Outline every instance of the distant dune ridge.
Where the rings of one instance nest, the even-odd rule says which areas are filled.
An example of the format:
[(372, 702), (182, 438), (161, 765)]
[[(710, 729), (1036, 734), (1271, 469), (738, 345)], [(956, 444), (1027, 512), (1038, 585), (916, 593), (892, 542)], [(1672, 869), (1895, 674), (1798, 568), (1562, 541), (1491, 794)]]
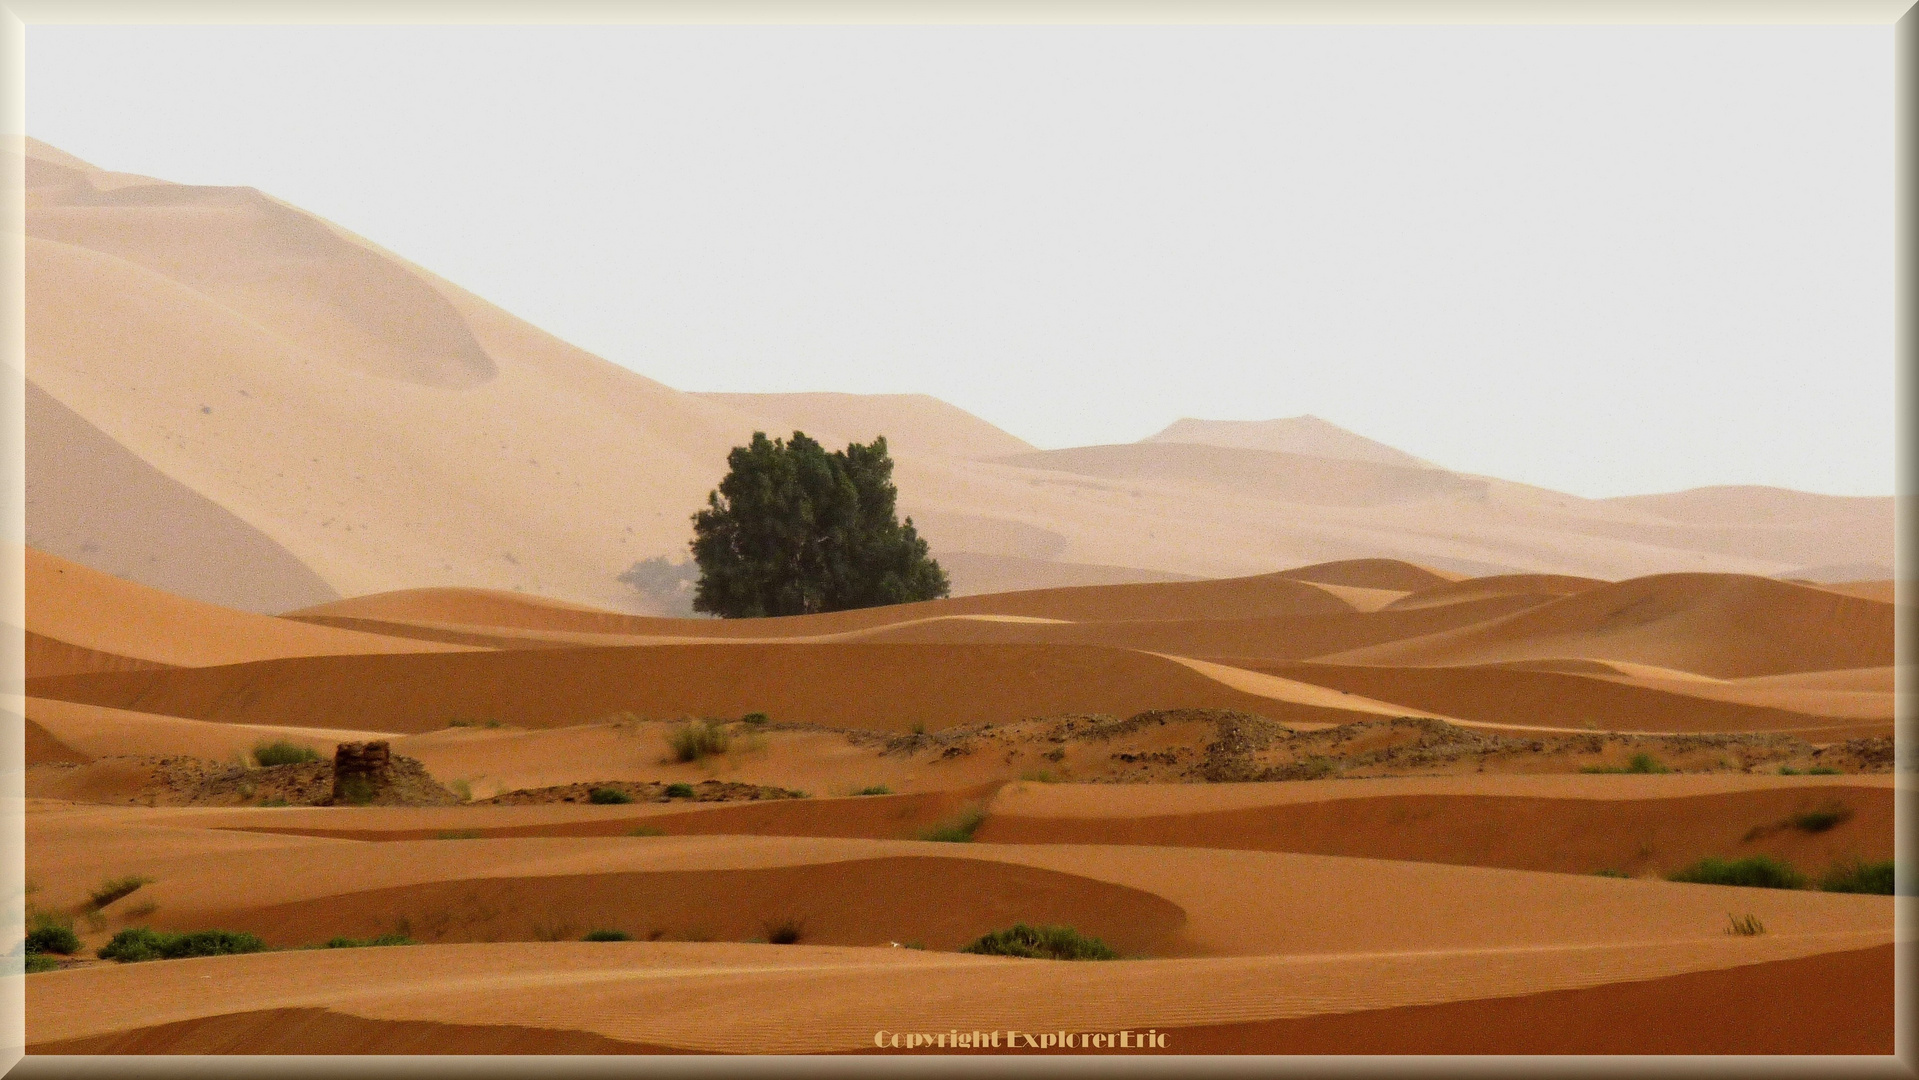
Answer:
[(830, 446), (886, 434), (896, 460), (901, 505), (949, 568), (957, 595), (1060, 585), (1246, 576), (1332, 560), (1384, 556), (1456, 574), (1549, 573), (1607, 580), (1683, 570), (1848, 580), (1888, 577), (1891, 560), (1892, 501), (1740, 487), (1597, 501), (1449, 471), (1311, 416), (1255, 422), (1182, 419), (1138, 444), (1043, 450), (928, 395), (682, 393), (572, 347), (364, 239), (248, 187), (194, 187), (105, 170), (28, 139), (28, 541), (42, 551), (204, 601), (265, 614), (408, 587), (473, 587), (523, 593), (637, 613), (670, 614), (683, 599), (640, 591), (619, 576), (643, 559), (685, 560), (690, 516), (724, 473), (726, 452), (758, 430), (782, 436), (801, 428)]

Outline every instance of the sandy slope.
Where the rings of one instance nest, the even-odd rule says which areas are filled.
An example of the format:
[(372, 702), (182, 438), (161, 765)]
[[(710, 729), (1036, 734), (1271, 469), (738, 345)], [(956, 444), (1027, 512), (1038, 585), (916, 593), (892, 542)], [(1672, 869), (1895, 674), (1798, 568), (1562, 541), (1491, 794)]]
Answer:
[(929, 395), (817, 393), (752, 394), (701, 393), (696, 396), (713, 401), (764, 422), (760, 429), (771, 437), (783, 438), (800, 429), (832, 449), (840, 449), (849, 441), (869, 442), (880, 436), (886, 437), (893, 455), (939, 455), (966, 458), (981, 458), (1032, 451), (1032, 445), (972, 415)]
[(737, 717), (756, 710), (784, 722), (896, 731), (1078, 712), (1124, 716), (1154, 708), (1217, 707), (1259, 712), (1281, 722), (1339, 723), (1360, 714), (1319, 701), (1288, 701), (1232, 688), (1175, 660), (1129, 650), (1082, 646), (737, 643), (285, 659), (222, 667), (54, 676), (29, 680), (28, 692), (34, 696), (222, 722), (421, 732), (444, 727), (453, 720), (493, 720), (525, 726), (565, 726), (630, 712), (649, 719), (691, 716)]
[[(353, 632), (246, 613), (188, 599), (127, 581), (30, 548), (26, 550), (27, 617), (30, 630), (40, 638), (116, 657), (169, 665), (214, 665), (280, 657), (359, 653), (448, 652), (461, 647)], [(36, 652), (54, 667), (74, 668), (82, 658), (43, 646)]]
[(1591, 589), (1482, 625), (1344, 653), (1327, 659), (1372, 664), (1467, 664), (1519, 659), (1565, 657), (1638, 662), (1723, 678), (1884, 666), (1892, 655), (1893, 605), (1746, 575), (1672, 574), (1641, 578)]
[[(30, 374), (42, 420), (28, 431), (33, 497), (54, 551), (241, 607), (267, 611), (302, 589), (353, 595), (429, 584), (517, 590), (630, 610), (665, 610), (616, 578), (640, 558), (684, 555), (688, 518), (723, 471), (726, 451), (765, 420), (725, 399), (677, 392), (571, 347), (365, 240), (246, 187), (196, 187), (103, 171), (32, 141), (27, 144)], [(1021, 560), (1035, 582), (1048, 562), (1206, 576), (1245, 574), (1327, 559), (1388, 555), (1454, 571), (1536, 570), (1615, 578), (1681, 567), (1760, 573), (1889, 561), (1891, 502), (1773, 493), (1740, 513), (1682, 514), (1667, 502), (1596, 501), (1404, 464), (1339, 460), (1364, 439), (1323, 429), (1291, 452), (1164, 441), (979, 460), (985, 450), (1018, 449), (1017, 440), (947, 406), (918, 397), (769, 396), (747, 402), (784, 419), (896, 433), (902, 505), (941, 551)], [(88, 500), (106, 475), (142, 475), (136, 520), (100, 516)], [(139, 520), (191, 520), (204, 544), (137, 551)], [(253, 582), (213, 578), (208, 568), (260, 554)]]

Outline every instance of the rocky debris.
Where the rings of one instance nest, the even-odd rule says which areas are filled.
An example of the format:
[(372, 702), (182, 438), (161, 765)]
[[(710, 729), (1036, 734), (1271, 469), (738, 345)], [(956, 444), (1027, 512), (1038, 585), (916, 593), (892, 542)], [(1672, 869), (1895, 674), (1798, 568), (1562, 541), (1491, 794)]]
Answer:
[(332, 770), (331, 802), (338, 803), (371, 804), (377, 796), (391, 788), (393, 784), (392, 758), (389, 742), (382, 740), (377, 741), (340, 743), (336, 747)]
[[(61, 764), (65, 769), (112, 769), (119, 775), (140, 777), (133, 786), (100, 801), (155, 806), (311, 806), (335, 804), (335, 775), (333, 762), (321, 761), (266, 767), (254, 767), (187, 756), (119, 756), (99, 759), (86, 765)], [(417, 759), (388, 754), (383, 781), (366, 805), (454, 805), (461, 798), (436, 783)]]
[(716, 780), (707, 780), (691, 786), (692, 796), (670, 796), (666, 793), (671, 785), (665, 782), (609, 781), (510, 791), (474, 803), (489, 805), (512, 805), (566, 803), (591, 803), (591, 792), (596, 789), (619, 791), (632, 803), (685, 801), (690, 802), (720, 802), (751, 801), (804, 798), (804, 793), (778, 787)]

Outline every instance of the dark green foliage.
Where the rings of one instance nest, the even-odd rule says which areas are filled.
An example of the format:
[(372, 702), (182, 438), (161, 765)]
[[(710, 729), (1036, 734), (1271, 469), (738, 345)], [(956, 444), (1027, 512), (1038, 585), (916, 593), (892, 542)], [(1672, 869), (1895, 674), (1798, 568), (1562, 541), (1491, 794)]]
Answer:
[(986, 816), (983, 808), (975, 807), (964, 811), (953, 818), (920, 832), (918, 838), (925, 841), (969, 843)]
[(1805, 877), (1788, 864), (1769, 856), (1759, 855), (1735, 860), (1728, 860), (1709, 857), (1669, 876), (1669, 880), (1679, 882), (1786, 889), (1800, 889), (1806, 885)]
[(65, 965), (51, 955), (46, 953), (28, 951), (24, 957), (25, 965), (24, 969), (27, 974), (56, 970)]
[(1828, 766), (1815, 766), (1806, 771), (1808, 775), (1840, 775), (1842, 770)]
[(632, 801), (631, 797), (619, 789), (595, 787), (589, 790), (588, 797), (591, 804), (626, 804)]
[(793, 917), (769, 921), (764, 927), (768, 944), (785, 945), (797, 943), (801, 939), (803, 932), (803, 921)]
[(1804, 831), (1816, 833), (1826, 831), (1853, 817), (1853, 811), (1848, 807), (1837, 804), (1795, 814), (1790, 820), (1792, 825)]
[(135, 874), (105, 881), (90, 893), (89, 906), (96, 910), (104, 907), (130, 894), (152, 880)]
[(1060, 960), (1117, 960), (1119, 955), (1097, 938), (1084, 935), (1068, 926), (1048, 926), (1032, 927), (1022, 923), (1005, 930), (990, 933), (963, 947), (960, 951), (977, 954)]
[(829, 453), (816, 441), (795, 430), (789, 443), (757, 432), (748, 446), (735, 448), (728, 456), (729, 472), (694, 519), (692, 551), (701, 571), (693, 602), (694, 610), (734, 618), (808, 614), (926, 600), (948, 595), (949, 582), (910, 520), (898, 522), (891, 461), (884, 437)]
[(743, 723), (756, 726), (765, 724), (770, 721), (770, 717), (766, 713), (760, 712), (752, 712), (745, 715), (741, 718)]
[(122, 930), (98, 951), (98, 957), (123, 962), (131, 962), (257, 952), (265, 950), (264, 942), (252, 934), (219, 930), (209, 930), (180, 933), (157, 932), (145, 927), (133, 927)]
[(615, 942), (632, 940), (631, 936), (623, 931), (615, 929), (589, 931), (582, 940), (590, 942)]
[(1893, 895), (1895, 880), (1895, 866), (1892, 860), (1869, 862), (1857, 860), (1851, 862), (1836, 864), (1821, 878), (1820, 889), (1830, 892)]
[(857, 796), (870, 796), (889, 795), (893, 793), (890, 787), (882, 784), (865, 787), (853, 793)]
[(283, 740), (273, 742), (258, 744), (252, 753), (262, 767), (270, 767), (311, 762), (320, 760), (319, 752), (310, 747), (297, 745)]
[(71, 919), (52, 912), (34, 911), (28, 920), (29, 930), (25, 939), (25, 951), (30, 954), (38, 953), (72, 955), (80, 950), (81, 942), (72, 928)]
[(668, 798), (692, 798), (696, 794), (692, 784), (682, 783), (673, 783), (666, 786), (665, 793)]
[(405, 934), (393, 933), (366, 939), (355, 939), (347, 937), (336, 937), (328, 940), (324, 947), (329, 949), (348, 948), (397, 946), (418, 944)]
[(726, 753), (730, 746), (730, 737), (721, 724), (710, 720), (700, 720), (686, 723), (670, 732), (667, 738), (676, 759), (682, 762), (692, 762), (708, 756)]
[(1642, 752), (1632, 756), (1625, 766), (1589, 766), (1581, 769), (1581, 773), (1596, 774), (1662, 774), (1671, 773), (1671, 769), (1652, 755)]

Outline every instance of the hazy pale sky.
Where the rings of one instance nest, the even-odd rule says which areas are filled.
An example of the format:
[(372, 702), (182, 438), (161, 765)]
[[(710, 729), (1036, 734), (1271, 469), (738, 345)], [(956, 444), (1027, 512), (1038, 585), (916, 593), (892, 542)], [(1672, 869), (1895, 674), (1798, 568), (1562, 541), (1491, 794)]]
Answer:
[(340, 224), (605, 358), (683, 390), (917, 392), (939, 396), (1043, 447), (1134, 441), (1181, 417), (1260, 419), (1311, 413), (1448, 467), (1594, 496), (1756, 482), (1842, 495), (1893, 491), (1891, 28), (373, 27), (33, 27), (28, 29), (28, 132), (99, 166), (187, 183), (253, 186)]

